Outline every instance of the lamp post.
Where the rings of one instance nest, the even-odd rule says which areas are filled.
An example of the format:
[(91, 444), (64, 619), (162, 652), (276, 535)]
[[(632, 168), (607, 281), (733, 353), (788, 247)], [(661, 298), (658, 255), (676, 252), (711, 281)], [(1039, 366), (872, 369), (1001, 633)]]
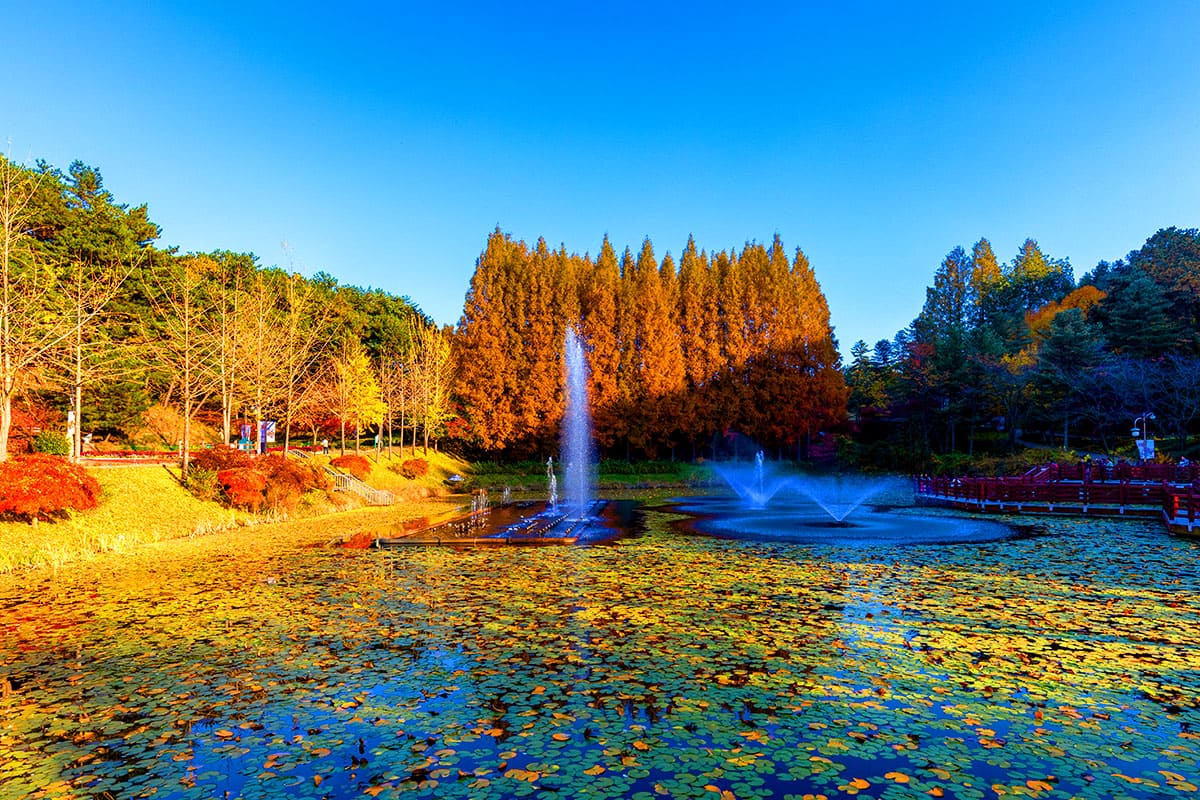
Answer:
[[(1140, 416), (1135, 418), (1131, 432), (1131, 436), (1134, 438), (1137, 445), (1140, 460), (1144, 461), (1153, 458), (1153, 440), (1148, 438), (1148, 426), (1149, 420), (1156, 419), (1155, 413), (1147, 411)], [(1140, 443), (1138, 440), (1140, 435)]]

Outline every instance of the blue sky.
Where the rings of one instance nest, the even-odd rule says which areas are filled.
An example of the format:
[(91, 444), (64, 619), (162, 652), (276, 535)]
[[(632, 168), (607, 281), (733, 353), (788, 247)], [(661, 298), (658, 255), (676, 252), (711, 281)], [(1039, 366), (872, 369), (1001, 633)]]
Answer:
[(475, 260), (496, 225), (516, 237), (595, 254), (604, 235), (636, 250), (648, 235), (659, 253), (679, 253), (689, 234), (710, 251), (780, 236), (807, 253), (827, 296), (843, 353), (856, 341), (890, 338), (919, 312), (934, 271), (948, 250), (986, 236), (1005, 261), (1031, 236), (1053, 257), (1070, 259), (1077, 277), (1102, 260), (1122, 257), (1162, 226), (1200, 227), (1200, 2), (812, 3), (466, 3), (420, 4), (89, 3), (51, 1), (7, 9), (0, 65), (0, 138), (16, 161), (42, 158), (63, 169), (75, 158), (97, 167), (120, 202), (147, 203), (167, 246), (254, 252), (262, 262), (408, 296), (441, 323), (457, 322)]

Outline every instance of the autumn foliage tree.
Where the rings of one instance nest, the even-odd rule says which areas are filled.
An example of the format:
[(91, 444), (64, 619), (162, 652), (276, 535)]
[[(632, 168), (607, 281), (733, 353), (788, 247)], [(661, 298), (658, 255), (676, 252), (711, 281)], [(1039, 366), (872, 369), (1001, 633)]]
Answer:
[(614, 455), (673, 456), (681, 445), (692, 455), (714, 446), (721, 432), (732, 428), (781, 453), (801, 452), (809, 435), (842, 420), (846, 391), (825, 299), (805, 256), (799, 251), (789, 258), (778, 236), (768, 248), (756, 243), (711, 257), (689, 241), (679, 262), (668, 252), (659, 260), (648, 238), (636, 253), (627, 248), (621, 257), (606, 237), (596, 258), (549, 250), (543, 241), (531, 248), (496, 230), (478, 262), (454, 343), (457, 371), (456, 390), (475, 446), (494, 453), (531, 456), (553, 449), (563, 411), (562, 343), (568, 326), (579, 324), (589, 349), (590, 389), (596, 438), (602, 450)]

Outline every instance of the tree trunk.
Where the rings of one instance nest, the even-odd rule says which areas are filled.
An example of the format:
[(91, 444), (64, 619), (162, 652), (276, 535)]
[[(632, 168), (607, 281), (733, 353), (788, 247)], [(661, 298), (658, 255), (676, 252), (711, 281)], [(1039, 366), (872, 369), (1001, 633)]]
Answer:
[(188, 478), (189, 449), (190, 441), (191, 397), (186, 397), (184, 404), (184, 420), (183, 437), (180, 448), (181, 468), (182, 481), (186, 485)]
[(8, 444), (12, 421), (12, 396), (10, 391), (3, 391), (0, 400), (0, 462), (5, 462), (8, 458)]

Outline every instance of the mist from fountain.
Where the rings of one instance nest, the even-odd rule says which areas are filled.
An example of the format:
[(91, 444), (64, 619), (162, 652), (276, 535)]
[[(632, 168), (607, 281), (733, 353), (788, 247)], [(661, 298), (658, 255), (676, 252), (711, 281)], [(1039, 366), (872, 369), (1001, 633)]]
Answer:
[(753, 468), (727, 464), (715, 465), (714, 470), (752, 509), (764, 509), (774, 496), (792, 483), (791, 478), (778, 478), (768, 472), (764, 463), (764, 453), (760, 450), (756, 454)]
[(857, 509), (887, 486), (887, 481), (861, 476), (776, 476), (765, 464), (764, 453), (760, 449), (755, 456), (753, 468), (736, 465), (720, 465), (713, 467), (716, 472), (752, 510), (765, 510), (776, 495), (786, 491), (798, 492), (819, 507), (833, 522), (842, 523)]
[(561, 435), (561, 455), (564, 465), (564, 503), (569, 509), (569, 514), (579, 519), (585, 518), (592, 506), (595, 496), (594, 454), (593, 449), (590, 411), (587, 390), (588, 371), (584, 343), (572, 326), (566, 332), (564, 348), (566, 406)]
[(836, 522), (842, 522), (864, 503), (883, 489), (886, 483), (878, 479), (859, 476), (845, 476), (840, 475), (823, 478), (798, 479), (795, 483), (799, 490), (826, 512)]

